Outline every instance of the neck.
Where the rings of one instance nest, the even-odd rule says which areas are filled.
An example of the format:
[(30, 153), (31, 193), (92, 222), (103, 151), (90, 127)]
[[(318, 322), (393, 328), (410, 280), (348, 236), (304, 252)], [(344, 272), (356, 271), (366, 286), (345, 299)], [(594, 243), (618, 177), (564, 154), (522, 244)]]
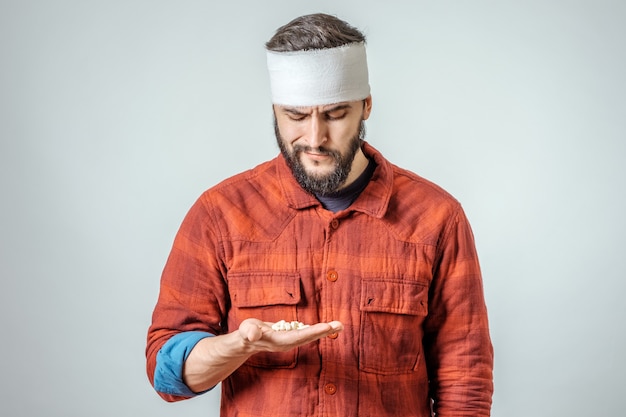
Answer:
[(369, 161), (360, 147), (353, 160), (350, 172), (343, 185), (338, 189), (340, 190), (345, 188), (352, 184), (365, 170), (367, 168)]
[(351, 206), (367, 186), (376, 168), (376, 163), (372, 160), (368, 160), (368, 165), (356, 180), (349, 185), (329, 195), (322, 196), (320, 195), (315, 195), (325, 209), (336, 212), (346, 209)]

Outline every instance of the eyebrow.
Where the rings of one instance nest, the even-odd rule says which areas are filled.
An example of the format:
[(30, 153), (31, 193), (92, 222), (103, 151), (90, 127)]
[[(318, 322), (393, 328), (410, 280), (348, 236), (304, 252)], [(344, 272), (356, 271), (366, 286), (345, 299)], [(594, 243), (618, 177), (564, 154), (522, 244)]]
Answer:
[(338, 104), (328, 109), (326, 109), (322, 112), (325, 113), (329, 113), (340, 110), (347, 109), (348, 109), (352, 107), (351, 105), (346, 103), (341, 103), (343, 104)]
[[(321, 113), (325, 113), (326, 114), (331, 113), (335, 111), (342, 110), (347, 108), (351, 108), (351, 105), (347, 103), (340, 103), (322, 111)], [(298, 107), (284, 107), (281, 109), (285, 112), (291, 113), (297, 115), (301, 115), (303, 116), (311, 114), (309, 113), (304, 112)]]
[(300, 115), (305, 116), (303, 115), (308, 115), (308, 113), (303, 112), (298, 109), (299, 108), (289, 107), (283, 107), (280, 109), (284, 112), (290, 113), (296, 115)]

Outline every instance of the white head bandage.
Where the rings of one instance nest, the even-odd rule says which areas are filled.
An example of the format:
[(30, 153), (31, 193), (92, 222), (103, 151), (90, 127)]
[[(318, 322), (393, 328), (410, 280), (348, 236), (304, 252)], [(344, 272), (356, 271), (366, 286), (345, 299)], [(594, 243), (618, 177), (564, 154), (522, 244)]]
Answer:
[(332, 104), (341, 102), (361, 100), (369, 96), (370, 92), (366, 54), (364, 43), (354, 43), (334, 48), (289, 52), (279, 52), (267, 51), (267, 61), (269, 73), (272, 99), (273, 104), (293, 106), (310, 106)]

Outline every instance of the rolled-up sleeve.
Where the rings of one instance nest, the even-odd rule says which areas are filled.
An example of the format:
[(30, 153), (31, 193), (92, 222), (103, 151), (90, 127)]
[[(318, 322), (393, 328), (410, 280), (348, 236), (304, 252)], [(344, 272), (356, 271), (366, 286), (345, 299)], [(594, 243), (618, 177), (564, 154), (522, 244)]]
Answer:
[(172, 337), (162, 346), (157, 355), (154, 376), (154, 387), (156, 391), (165, 394), (184, 397), (192, 397), (201, 393), (195, 393), (188, 388), (183, 379), (183, 365), (189, 354), (196, 344), (201, 340), (207, 337), (212, 337), (213, 335), (209, 333), (196, 331), (180, 333)]

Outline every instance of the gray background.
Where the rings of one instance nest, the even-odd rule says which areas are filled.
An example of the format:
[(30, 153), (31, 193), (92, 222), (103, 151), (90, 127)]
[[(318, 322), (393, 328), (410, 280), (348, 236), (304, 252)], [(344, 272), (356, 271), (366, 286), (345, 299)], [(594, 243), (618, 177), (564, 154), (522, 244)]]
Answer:
[(374, 108), (368, 127), (368, 140), (394, 162), (442, 185), (462, 202), (473, 225), (482, 265), (496, 355), (494, 417), (624, 415), (626, 359), (624, 283), (626, 79), (626, 7), (623, 1), (408, 1), (404, 2), (302, 1), (4, 1), (0, 1), (0, 274), (3, 284), (0, 293), (0, 414), (4, 416), (217, 416), (218, 392), (174, 405), (161, 401), (149, 386), (144, 369), (145, 334), (157, 293), (160, 273), (181, 219), (201, 192), (224, 178), (273, 157), (278, 151), (273, 138), (263, 44), (278, 26), (301, 14), (325, 10), (347, 20), (367, 33)]

